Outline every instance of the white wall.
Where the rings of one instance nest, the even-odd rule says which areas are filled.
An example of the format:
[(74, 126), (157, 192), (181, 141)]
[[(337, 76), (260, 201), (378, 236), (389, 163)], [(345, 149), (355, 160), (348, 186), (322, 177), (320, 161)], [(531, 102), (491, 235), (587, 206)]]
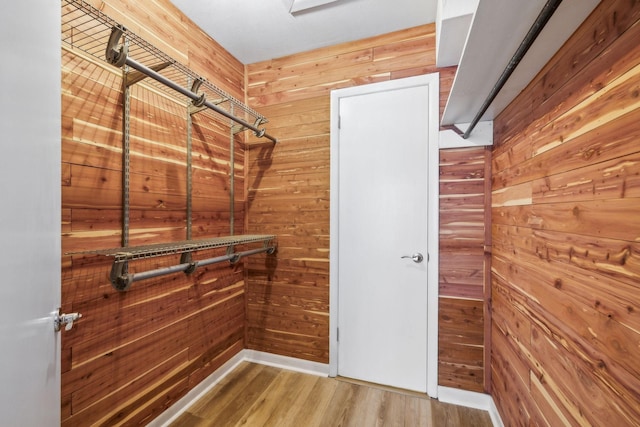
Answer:
[(59, 334), (54, 333), (52, 314), (60, 299), (60, 192), (61, 118), (60, 97), (61, 93), (60, 70), (60, 2), (53, 0), (21, 0), (4, 2), (0, 18), (0, 83), (0, 136), (2, 147), (0, 154), (0, 300), (2, 304), (2, 319), (0, 323), (0, 415), (2, 426), (43, 426), (60, 425), (60, 365)]

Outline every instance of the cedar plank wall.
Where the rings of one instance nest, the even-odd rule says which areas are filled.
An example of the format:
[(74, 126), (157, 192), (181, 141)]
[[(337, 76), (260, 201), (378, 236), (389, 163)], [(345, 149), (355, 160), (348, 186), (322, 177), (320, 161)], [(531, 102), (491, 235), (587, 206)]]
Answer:
[[(278, 145), (260, 144), (247, 151), (248, 185), (247, 230), (251, 233), (273, 233), (278, 235), (278, 262), (267, 262), (259, 256), (247, 261), (247, 348), (325, 363), (329, 357), (329, 221), (330, 90), (440, 71), (441, 107), (446, 101), (456, 67), (437, 70), (435, 66), (435, 25), (426, 25), (394, 33), (253, 64), (247, 66), (247, 103), (269, 117), (269, 132), (279, 138)], [(445, 192), (442, 217), (453, 221), (442, 228), (450, 235), (441, 235), (447, 251), (441, 262), (441, 325), (440, 384), (478, 391), (483, 390), (483, 236), (483, 182), (486, 156), (483, 149), (474, 149), (442, 154)], [(461, 209), (460, 201), (475, 204), (471, 210)], [(461, 250), (456, 260), (448, 259), (457, 248)], [(457, 221), (471, 224), (463, 229), (454, 225)], [(471, 239), (463, 244), (465, 234)], [(460, 269), (458, 261), (466, 263)]]
[[(108, 280), (110, 259), (93, 256), (65, 256), (63, 260), (62, 296), (63, 312), (81, 312), (83, 316), (70, 331), (62, 332), (62, 426), (93, 425), (144, 425), (244, 347), (244, 275), (242, 266), (230, 267), (227, 262), (202, 268), (189, 277), (181, 273), (135, 283), (127, 293), (116, 293)], [(101, 61), (89, 60), (64, 48), (62, 52), (62, 166), (63, 252), (112, 248), (121, 246), (121, 72)], [(131, 246), (186, 239), (186, 107), (137, 84), (132, 88), (131, 153)], [(238, 99), (244, 99), (244, 66), (189, 21), (168, 1), (138, 2), (123, 0), (95, 1), (91, 4)], [(193, 118), (193, 239), (229, 234), (229, 126), (200, 113)], [(244, 232), (244, 151), (236, 143), (236, 234)], [(131, 271), (175, 264), (179, 258), (172, 256), (131, 263)], [(217, 255), (219, 251), (195, 255), (196, 259)]]
[(626, 0), (604, 1), (517, 99), (495, 121), (495, 144), (492, 155), (493, 216), (492, 296), (492, 392), (505, 425), (558, 425), (637, 426), (640, 422), (640, 43), (640, 2)]
[(440, 204), (439, 339), (439, 356), (438, 373), (440, 385), (479, 392), (485, 391), (484, 361), (485, 327), (485, 283), (488, 287), (488, 267), (485, 263), (485, 246), (489, 245), (485, 240), (485, 214), (488, 201), (486, 196), (489, 192), (486, 171), (490, 158), (490, 150), (481, 148), (448, 149), (440, 151)]

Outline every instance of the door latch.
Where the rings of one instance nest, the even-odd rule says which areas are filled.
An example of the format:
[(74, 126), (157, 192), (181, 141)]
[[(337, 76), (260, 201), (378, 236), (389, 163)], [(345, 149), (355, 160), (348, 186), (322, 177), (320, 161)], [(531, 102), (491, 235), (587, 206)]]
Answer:
[(71, 314), (59, 313), (54, 316), (54, 329), (56, 332), (61, 330), (62, 325), (65, 325), (65, 330), (68, 331), (72, 329), (74, 321), (75, 321), (82, 317), (82, 314), (78, 313), (69, 313)]

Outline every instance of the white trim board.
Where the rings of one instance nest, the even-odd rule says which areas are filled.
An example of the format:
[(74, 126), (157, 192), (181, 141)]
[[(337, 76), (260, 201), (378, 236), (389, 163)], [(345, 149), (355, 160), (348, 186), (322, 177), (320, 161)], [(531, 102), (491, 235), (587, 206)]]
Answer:
[(234, 356), (210, 375), (198, 384), (184, 396), (168, 408), (157, 417), (150, 422), (146, 427), (163, 427), (168, 426), (180, 416), (191, 406), (200, 399), (216, 385), (227, 375), (233, 371), (244, 359), (243, 350)]
[(438, 386), (439, 402), (448, 403), (471, 408), (483, 410), (488, 412), (494, 426), (497, 427), (504, 427), (504, 425), (498, 411), (492, 396), (487, 394), (468, 391), (448, 387)]
[(252, 362), (275, 367), (318, 376), (329, 377), (329, 365), (321, 363), (309, 361), (301, 359), (262, 352), (254, 350), (248, 350), (244, 349), (244, 361)]

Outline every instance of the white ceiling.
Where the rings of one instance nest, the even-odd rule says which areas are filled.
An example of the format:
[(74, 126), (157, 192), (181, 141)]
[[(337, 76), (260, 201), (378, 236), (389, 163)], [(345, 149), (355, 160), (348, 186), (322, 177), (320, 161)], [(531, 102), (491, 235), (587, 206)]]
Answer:
[(172, 2), (207, 33), (244, 64), (249, 64), (318, 48), (378, 35), (429, 23), (436, 22), (436, 0), (341, 0), (294, 14), (289, 14), (291, 0), (172, 0)]

